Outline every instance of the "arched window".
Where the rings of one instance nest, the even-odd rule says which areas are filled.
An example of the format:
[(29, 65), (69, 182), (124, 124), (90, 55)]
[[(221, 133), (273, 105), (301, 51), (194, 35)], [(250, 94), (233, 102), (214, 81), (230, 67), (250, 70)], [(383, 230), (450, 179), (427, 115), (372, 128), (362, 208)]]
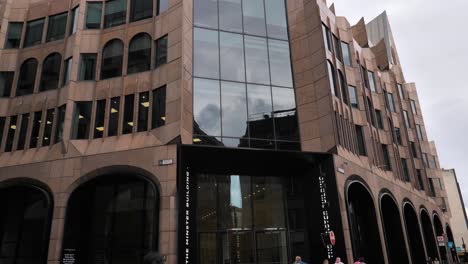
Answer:
[(17, 89), (16, 92), (16, 96), (31, 94), (34, 92), (34, 87), (37, 69), (38, 62), (36, 59), (32, 58), (23, 62), (20, 69), (20, 75), (18, 81)]
[(72, 249), (75, 253), (75, 263), (126, 263), (143, 264), (144, 257), (158, 251), (158, 243), (159, 195), (155, 185), (141, 177), (125, 174), (112, 174), (114, 175), (103, 176), (84, 184), (71, 194), (68, 204), (62, 249), (64, 255)]
[(2, 213), (0, 216), (0, 263), (19, 263), (42, 264), (47, 262), (47, 258), (50, 227), (51, 223), (51, 201), (46, 192), (36, 187), (28, 186), (13, 186), (0, 189), (0, 209)]
[(329, 81), (331, 92), (333, 95), (338, 96), (338, 91), (337, 87), (335, 71), (333, 66), (331, 62), (329, 61), (327, 61), (327, 64)]
[(150, 35), (145, 33), (141, 33), (133, 37), (131, 41), (129, 46), (128, 57), (128, 65), (127, 74), (134, 73), (150, 70), (151, 66), (151, 49), (152, 43)]
[(40, 86), (39, 90), (41, 91), (45, 91), (55, 89), (59, 88), (58, 87), (60, 72), (62, 58), (60, 54), (56, 53), (53, 53), (46, 57), (46, 58), (43, 63), (42, 69)]
[(120, 76), (122, 75), (123, 53), (123, 42), (117, 39), (113, 39), (106, 43), (103, 49), (102, 55), (101, 74), (101, 79), (105, 79)]

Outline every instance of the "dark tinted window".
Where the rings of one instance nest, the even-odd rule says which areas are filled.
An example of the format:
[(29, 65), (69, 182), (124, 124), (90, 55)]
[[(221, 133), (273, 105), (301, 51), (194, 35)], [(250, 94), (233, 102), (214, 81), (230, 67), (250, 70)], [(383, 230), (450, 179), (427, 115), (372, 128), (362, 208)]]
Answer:
[(101, 79), (105, 79), (120, 76), (122, 75), (123, 55), (123, 42), (117, 39), (114, 39), (108, 42), (107, 42), (103, 49), (102, 57), (101, 70)]
[(39, 90), (42, 91), (57, 89), (58, 87), (60, 72), (61, 63), (62, 59), (61, 55), (57, 53), (50, 54), (44, 61), (42, 66), (42, 70), (40, 86)]
[(298, 134), (295, 98), (294, 91), (293, 89), (286, 88), (272, 87), (273, 102), (273, 106), (276, 140), (298, 140), (299, 138)]
[(96, 113), (94, 129), (94, 138), (101, 138), (103, 137), (104, 129), (105, 113), (106, 105), (106, 101), (107, 100), (103, 99), (97, 101), (96, 109)]
[(44, 22), (44, 18), (33, 21), (31, 21), (27, 22), (25, 39), (23, 47), (28, 47), (40, 44), (42, 42), (42, 38)]
[(329, 81), (330, 89), (332, 94), (336, 96), (338, 95), (337, 85), (336, 80), (335, 71), (333, 66), (330, 61), (327, 61), (327, 65)]
[(3, 139), (3, 134), (5, 127), (6, 118), (4, 117), (0, 117), (0, 147)]
[(194, 24), (198, 26), (211, 28), (218, 29), (218, 5), (217, 0), (196, 0), (193, 2), (194, 14)]
[(284, 41), (274, 40), (269, 39), (268, 42), (269, 59), (271, 75), (271, 84), (273, 85), (287, 87), (293, 87), (291, 64), (289, 50), (289, 46), (288, 42)]
[(382, 112), (381, 111), (376, 109), (375, 112), (376, 112), (377, 126), (380, 129), (384, 129), (382, 114)]
[(356, 87), (349, 85), (348, 88), (350, 98), (351, 106), (355, 108), (359, 108), (358, 99), (358, 97)]
[(124, 96), (124, 116), (122, 130), (122, 134), (128, 134), (133, 132), (134, 122), (134, 104), (135, 96), (132, 94)]
[(219, 0), (219, 23), (220, 29), (233, 32), (237, 32), (242, 33), (242, 0)]
[(72, 122), (71, 135), (71, 139), (89, 139), (89, 134), (91, 123), (92, 102), (76, 102), (75, 104)]
[(15, 134), (17, 127), (17, 122), (18, 118), (17, 116), (13, 116), (11, 117), (10, 118), (10, 123), (8, 129), (5, 147), (5, 152), (9, 152), (12, 151)]
[(70, 82), (71, 72), (73, 64), (72, 56), (64, 61), (63, 79), (62, 81), (64, 86), (68, 84)]
[(217, 31), (195, 28), (194, 31), (194, 75), (200, 77), (219, 78), (219, 54), (218, 35)]
[(128, 67), (127, 72), (128, 74), (140, 72), (149, 70), (151, 67), (151, 47), (152, 43), (151, 38), (148, 34), (144, 33), (137, 35), (133, 37), (130, 43), (128, 53)]
[(21, 118), (21, 124), (19, 136), (18, 141), (17, 150), (21, 150), (24, 149), (26, 140), (27, 130), (28, 132), (28, 127), (30, 116), (29, 114), (23, 114)]
[(324, 25), (322, 23), (322, 36), (324, 40), (324, 44), (326, 48), (330, 51), (332, 51), (332, 47), (330, 35), (329, 29)]
[(243, 36), (239, 34), (220, 32), (220, 53), (221, 79), (225, 80), (238, 81), (245, 81), (244, 51)]
[(65, 115), (66, 109), (66, 105), (61, 105), (57, 110), (58, 114), (57, 116), (57, 120), (55, 130), (55, 138), (54, 142), (55, 144), (63, 141), (64, 137), (63, 138), (64, 127)]
[(118, 131), (119, 120), (120, 104), (120, 97), (113, 97), (115, 98), (111, 98), (109, 109), (109, 115), (110, 115), (109, 119), (108, 132), (108, 136), (113, 136), (117, 135)]
[(266, 28), (264, 4), (264, 0), (250, 0), (246, 1), (243, 1), (243, 11), (244, 31), (245, 33), (253, 35), (266, 36)]
[(352, 60), (350, 48), (349, 44), (344, 42), (341, 42), (341, 50), (343, 54), (343, 58), (345, 65), (350, 66), (352, 66)]
[(262, 84), (270, 84), (270, 80), (269, 65), (268, 55), (267, 40), (263, 38), (247, 36), (244, 36), (245, 44), (246, 74), (247, 72), (247, 82), (251, 83)]
[(168, 1), (170, 0), (157, 0), (158, 4), (157, 13), (157, 15), (161, 14), (161, 13), (166, 11), (169, 7), (168, 5), (169, 5)]
[(398, 144), (400, 144), (401, 146), (402, 142), (402, 137), (400, 128), (395, 127), (394, 132), (395, 130), (395, 134)]
[(13, 85), (14, 72), (0, 72), (0, 97), (10, 97), (11, 93), (12, 83)]
[(23, 26), (23, 22), (10, 22), (8, 25), (8, 29), (4, 48), (6, 49), (19, 48), (20, 46), (22, 32)]
[(153, 16), (153, 0), (131, 0), (130, 17), (130, 21), (135, 21), (151, 17)]
[(21, 65), (16, 94), (18, 96), (29, 94), (32, 94), (34, 90), (34, 86), (36, 75), (37, 68), (37, 64), (38, 64), (36, 59), (28, 59)]
[(416, 169), (417, 179), (418, 177), (418, 182), (420, 190), (425, 190), (424, 182), (422, 174), (420, 169)]
[(163, 37), (162, 37), (157, 40), (156, 39), (155, 61), (156, 59), (155, 66), (156, 68), (162, 65), (167, 63), (167, 55), (168, 41), (168, 37), (167, 35)]
[(410, 150), (413, 157), (416, 158), (418, 157), (417, 152), (416, 146), (415, 142), (410, 142), (410, 146), (411, 148)]
[(219, 81), (200, 79), (194, 79), (194, 107), (193, 105), (194, 113), (193, 112), (194, 120), (194, 134), (201, 135), (208, 135), (221, 136), (221, 126), (220, 85)]
[(148, 130), (148, 118), (150, 102), (149, 97), (149, 92), (143, 92), (139, 94), (138, 109), (138, 118), (137, 131), (139, 132)]
[(49, 17), (48, 24), (46, 40), (46, 42), (58, 40), (63, 39), (65, 35), (66, 30), (67, 18), (67, 13), (64, 13), (52, 16)]
[(108, 2), (107, 0), (105, 7), (104, 28), (107, 28), (124, 24), (126, 23), (127, 0), (109, 0)]
[(39, 134), (41, 126), (42, 120), (42, 111), (39, 111), (34, 113), (34, 117), (32, 127), (30, 143), (30, 148), (35, 148), (38, 146), (39, 138)]
[(361, 126), (356, 125), (355, 127), (356, 131), (357, 139), (359, 154), (359, 155), (366, 156), (367, 156), (367, 152), (366, 151), (364, 134), (363, 127)]
[(267, 29), (267, 33), (268, 37), (272, 38), (288, 40), (288, 35), (286, 17), (285, 0), (266, 0), (265, 3), (266, 15)]
[(152, 94), (153, 98), (152, 105), (152, 129), (165, 125), (166, 115), (166, 87), (164, 86), (153, 90)]
[(46, 115), (46, 121), (44, 126), (44, 130), (42, 146), (49, 146), (51, 142), (52, 132), (53, 123), (54, 121), (55, 109), (48, 109)]
[(389, 153), (388, 146), (384, 144), (382, 144), (381, 147), (382, 147), (384, 162), (384, 170), (390, 171), (391, 170), (392, 170), (390, 159)]
[(332, 33), (333, 39), (334, 48), (336, 58), (340, 61), (342, 62), (343, 61), (343, 57), (341, 49), (341, 43), (337, 36), (336, 36), (333, 34)]
[(339, 71), (338, 69), (338, 75), (340, 84), (341, 92), (341, 97), (344, 103), (347, 104), (348, 104), (348, 100), (347, 89), (348, 86), (344, 76), (340, 69)]
[(221, 95), (222, 117), (222, 128), (223, 136), (240, 138), (247, 135), (247, 109), (246, 88), (245, 84), (241, 83), (227, 82), (221, 82)]
[(85, 28), (88, 29), (99, 29), (100, 27), (101, 21), (102, 7), (102, 3), (100, 2), (87, 2), (87, 8), (86, 15)]
[(97, 54), (81, 54), (80, 61), (79, 70), (79, 74), (78, 79), (81, 80), (95, 80), (96, 65), (97, 59)]
[(408, 182), (410, 181), (410, 176), (408, 167), (407, 160), (402, 158), (402, 160), (401, 158), (403, 172), (404, 180)]

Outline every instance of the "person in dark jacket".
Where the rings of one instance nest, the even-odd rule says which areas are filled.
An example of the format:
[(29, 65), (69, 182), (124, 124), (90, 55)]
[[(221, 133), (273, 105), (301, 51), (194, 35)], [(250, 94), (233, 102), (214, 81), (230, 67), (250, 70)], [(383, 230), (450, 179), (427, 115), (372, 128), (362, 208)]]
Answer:
[(295, 264), (305, 264), (307, 263), (303, 262), (300, 256), (296, 256), (295, 259), (296, 260), (292, 263)]

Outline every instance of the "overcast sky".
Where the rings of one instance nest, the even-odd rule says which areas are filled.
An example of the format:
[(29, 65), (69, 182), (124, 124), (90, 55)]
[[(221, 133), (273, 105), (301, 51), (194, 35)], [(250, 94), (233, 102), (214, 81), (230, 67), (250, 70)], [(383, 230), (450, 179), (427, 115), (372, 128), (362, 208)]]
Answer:
[(468, 206), (468, 87), (466, 79), (468, 78), (468, 24), (467, 20), (468, 0), (450, 0), (446, 1), (432, 0), (327, 0), (329, 5), (334, 2), (337, 16), (345, 16), (353, 26), (362, 16), (368, 22), (385, 10), (387, 11), (406, 81), (416, 83), (429, 140), (435, 140), (440, 161), (442, 168), (455, 168), (467, 208)]

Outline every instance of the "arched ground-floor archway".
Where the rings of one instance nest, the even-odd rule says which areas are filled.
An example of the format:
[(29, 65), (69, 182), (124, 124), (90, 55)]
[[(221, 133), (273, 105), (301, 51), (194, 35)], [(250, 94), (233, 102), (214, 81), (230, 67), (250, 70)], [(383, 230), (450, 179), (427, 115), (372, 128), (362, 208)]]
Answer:
[(410, 248), (411, 259), (413, 264), (420, 263), (425, 263), (426, 260), (422, 236), (417, 216), (413, 206), (409, 203), (405, 203), (403, 207), (405, 223), (407, 232), (408, 241)]
[(402, 264), (409, 263), (409, 260), (406, 248), (404, 233), (401, 220), (401, 216), (397, 205), (392, 197), (388, 194), (384, 194), (380, 199), (380, 203), (381, 215), (387, 249), (388, 260), (390, 264)]
[(62, 259), (74, 259), (76, 263), (104, 263), (115, 264), (126, 263), (143, 264), (146, 258), (150, 258), (158, 253), (159, 215), (159, 192), (154, 184), (142, 176), (127, 174), (113, 174), (98, 177), (80, 186), (72, 193), (68, 202), (62, 250)]
[(439, 255), (437, 246), (433, 229), (433, 226), (430, 218), (429, 215), (425, 209), (421, 209), (421, 222), (423, 230), (424, 240), (425, 243), (428, 256), (429, 257), (433, 260), (437, 259), (440, 260), (440, 256)]
[(14, 263), (45, 264), (47, 261), (48, 245), (50, 232), (52, 200), (48, 192), (38, 187), (25, 184), (15, 185), (9, 184), (10, 186), (0, 189), (0, 263)]
[(457, 247), (455, 243), (454, 237), (451, 229), (449, 225), (447, 223), (446, 228), (447, 238), (449, 246), (450, 254), (449, 254), (453, 261), (457, 261), (458, 259), (456, 248)]
[[(435, 233), (436, 237), (440, 237), (440, 236), (444, 237), (444, 231), (443, 226), (437, 214), (434, 214), (433, 218)], [(447, 251), (446, 246), (444, 243), (443, 245), (438, 242), (438, 246), (442, 261), (447, 261)]]
[(351, 238), (354, 258), (364, 257), (368, 263), (373, 263), (377, 264), (384, 263), (382, 248), (380, 243), (381, 239), (379, 232), (378, 225), (374, 203), (371, 195), (365, 186), (359, 182), (355, 182), (350, 184), (347, 190), (347, 204), (348, 216), (351, 234)]

